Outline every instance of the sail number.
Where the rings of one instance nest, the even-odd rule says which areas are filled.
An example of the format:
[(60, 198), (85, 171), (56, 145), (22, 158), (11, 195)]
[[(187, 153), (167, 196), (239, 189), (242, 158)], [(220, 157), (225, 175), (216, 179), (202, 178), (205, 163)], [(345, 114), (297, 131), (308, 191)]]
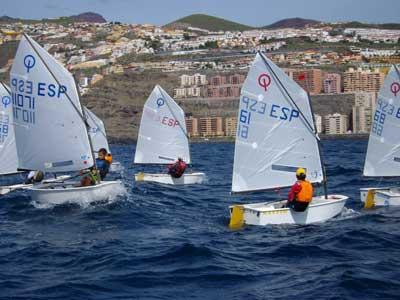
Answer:
[(10, 123), (8, 114), (0, 114), (0, 143), (3, 144), (8, 136), (9, 131), (9, 127)]
[(384, 99), (380, 99), (377, 101), (377, 105), (375, 113), (373, 119), (372, 129), (372, 133), (377, 134), (375, 135), (381, 136), (383, 132), (384, 126), (387, 116), (394, 116), (399, 119), (400, 119), (400, 107), (396, 110), (395, 106), (388, 102), (383, 100)]
[(36, 120), (35, 112), (37, 111), (35, 106), (37, 97), (42, 97), (59, 98), (67, 92), (66, 86), (62, 85), (48, 84), (43, 82), (39, 82), (35, 83), (33, 81), (15, 78), (11, 78), (12, 94), (11, 92), (13, 107), (13, 116), (16, 121), (21, 121), (25, 123), (35, 124)]
[(251, 120), (251, 114), (257, 114), (264, 115), (270, 118), (279, 119), (279, 120), (291, 122), (295, 119), (299, 118), (299, 111), (294, 109), (275, 104), (268, 104), (264, 102), (253, 99), (246, 96), (242, 96), (241, 103), (242, 108), (239, 113), (238, 136), (247, 140), (249, 132), (249, 127)]

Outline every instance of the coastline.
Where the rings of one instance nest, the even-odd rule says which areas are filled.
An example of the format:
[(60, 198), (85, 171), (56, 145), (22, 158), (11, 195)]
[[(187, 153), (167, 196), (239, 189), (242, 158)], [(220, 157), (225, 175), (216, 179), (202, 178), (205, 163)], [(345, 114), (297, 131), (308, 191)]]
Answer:
[[(319, 134), (321, 140), (335, 140), (346, 139), (363, 140), (367, 140), (370, 134), (337, 134), (333, 135)], [(201, 138), (197, 137), (188, 139), (190, 143), (235, 143), (235, 137), (227, 137), (217, 137)], [(132, 138), (126, 139), (111, 137), (110, 136), (109, 141), (110, 144), (135, 144), (137, 140)]]

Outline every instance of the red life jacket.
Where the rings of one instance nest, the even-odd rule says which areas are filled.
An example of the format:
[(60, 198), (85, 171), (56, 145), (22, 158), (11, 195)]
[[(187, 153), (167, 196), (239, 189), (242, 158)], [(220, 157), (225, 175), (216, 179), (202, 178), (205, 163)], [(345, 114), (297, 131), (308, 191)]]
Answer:
[(175, 163), (175, 164), (170, 167), (169, 171), (170, 175), (176, 178), (180, 178), (183, 174), (185, 170), (187, 165), (186, 164), (184, 161), (179, 161)]

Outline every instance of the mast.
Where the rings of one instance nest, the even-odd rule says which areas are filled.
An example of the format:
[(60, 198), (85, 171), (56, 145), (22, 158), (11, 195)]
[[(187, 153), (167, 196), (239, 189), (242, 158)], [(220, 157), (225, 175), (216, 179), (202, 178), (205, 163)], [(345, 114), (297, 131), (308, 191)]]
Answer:
[(310, 108), (313, 121), (313, 126), (309, 123), (307, 119), (299, 108), (298, 106), (293, 99), (290, 94), (282, 83), (265, 58), (261, 52), (260, 55), (271, 73), (277, 81), (282, 89), (283, 89), (290, 100), (290, 104), (294, 106), (299, 112), (303, 119), (314, 136), (317, 142), (320, 161), (323, 173), (323, 177), (324, 191), (325, 199), (327, 199), (328, 192), (327, 189), (327, 181), (326, 170), (324, 164), (323, 158), (321, 152), (321, 146), (320, 139), (316, 130), (315, 121), (311, 102), (309, 93), (307, 91), (307, 96)]
[(326, 170), (324, 163), (322, 152), (321, 140), (320, 139), (318, 135), (317, 129), (315, 123), (315, 119), (314, 115), (313, 108), (309, 92), (307, 92), (307, 95), (310, 107), (314, 125), (314, 133), (316, 137), (317, 141), (318, 148), (320, 161), (323, 173), (323, 179), (324, 195), (326, 200), (328, 197), (327, 181)]
[[(90, 126), (87, 120), (87, 118), (84, 107), (83, 109), (82, 107), (82, 118), (84, 122), (86, 129), (86, 133), (89, 141), (90, 149), (91, 152), (93, 157), (93, 167), (96, 172), (97, 172), (97, 168), (96, 161), (94, 154), (95, 154), (94, 152), (93, 143), (90, 134), (89, 135)], [(75, 76), (73, 76), (79, 99), (80, 101), (81, 96), (79, 88)], [(100, 183), (100, 179), (97, 175), (96, 178), (99, 184)]]

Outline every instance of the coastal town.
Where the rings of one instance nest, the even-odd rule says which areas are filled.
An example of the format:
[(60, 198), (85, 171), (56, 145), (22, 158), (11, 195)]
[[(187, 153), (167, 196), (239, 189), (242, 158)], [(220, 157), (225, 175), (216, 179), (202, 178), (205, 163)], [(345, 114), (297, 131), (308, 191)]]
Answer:
[(0, 21), (0, 79), (7, 81), (18, 41), (24, 32), (30, 35), (76, 76), (85, 103), (103, 118), (110, 136), (119, 141), (135, 139), (143, 105), (152, 88), (157, 84), (164, 86), (170, 95), (185, 109), (188, 135), (193, 138), (233, 138), (236, 134), (237, 108), (241, 90), (248, 68), (258, 50), (262, 51), (277, 64), (284, 69), (285, 73), (309, 93), (314, 106), (315, 120), (318, 133), (329, 135), (367, 134), (370, 130), (377, 94), (391, 65), (400, 62), (400, 29), (366, 28), (343, 23), (326, 23), (307, 24), (300, 28), (252, 28), (244, 30), (210, 30), (179, 22), (158, 26), (147, 24), (126, 24), (99, 19), (88, 21), (48, 20), (40, 22), (29, 22), (3, 17)]

